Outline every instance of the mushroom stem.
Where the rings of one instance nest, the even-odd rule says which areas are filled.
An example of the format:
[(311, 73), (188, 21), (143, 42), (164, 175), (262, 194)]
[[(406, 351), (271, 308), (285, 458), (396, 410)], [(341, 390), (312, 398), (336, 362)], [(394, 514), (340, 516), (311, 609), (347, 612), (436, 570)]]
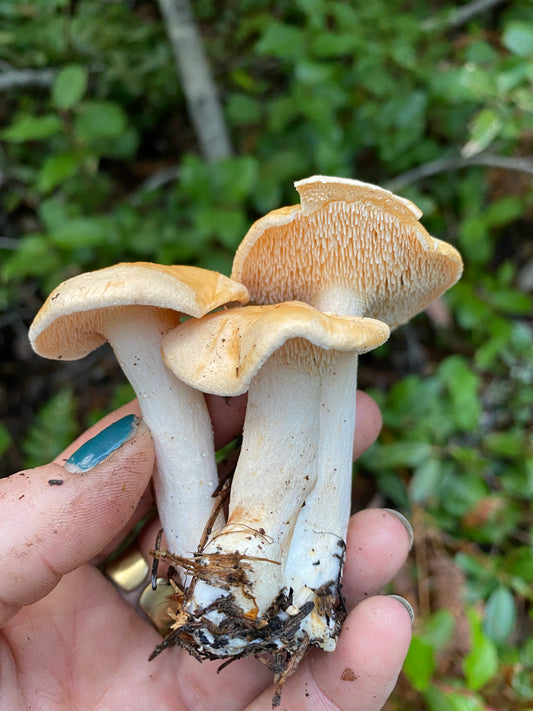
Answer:
[(165, 367), (161, 353), (161, 340), (176, 324), (176, 316), (171, 312), (150, 307), (138, 307), (135, 312), (135, 324), (126, 315), (122, 319), (115, 309), (100, 311), (106, 337), (112, 347), (125, 375), (135, 391), (143, 417), (152, 434), (156, 455), (157, 466), (154, 481), (159, 513), (169, 549), (175, 555), (189, 557), (196, 551), (205, 523), (209, 516), (213, 505), (212, 495), (218, 483), (212, 428), (203, 394), (182, 382)]
[[(234, 636), (227, 635), (227, 619), (219, 617), (229, 593), (239, 608), (238, 616), (269, 626), (276, 617), (279, 630), (268, 637), (269, 645), (294, 652), (304, 639), (329, 651), (334, 649), (344, 614), (340, 593), (340, 581), (350, 508), (357, 360), (355, 353), (318, 350), (301, 338), (282, 347), (268, 359), (251, 383), (240, 458), (233, 480), (228, 523), (205, 547), (206, 565), (194, 590), (194, 605), (187, 610), (195, 617), (205, 612), (210, 623), (220, 624), (220, 635), (201, 643), (204, 653), (222, 656), (252, 651), (249, 637), (239, 628)], [(236, 553), (246, 577), (236, 584), (227, 576), (220, 581), (220, 564), (234, 570)], [(297, 615), (301, 615), (288, 642), (283, 623)], [(208, 569), (214, 560), (213, 573)]]
[[(351, 510), (352, 463), (353, 439), (355, 429), (357, 373), (358, 355), (347, 352), (336, 352), (329, 365), (321, 375), (320, 398), (320, 435), (317, 466), (318, 474), (317, 482), (298, 518), (292, 539), (287, 566), (286, 585), (294, 590), (293, 604), (300, 608), (311, 599), (315, 604), (315, 611), (303, 621), (302, 626), (313, 642), (327, 651), (334, 650), (343, 615), (339, 584), (342, 570), (347, 529)], [(324, 606), (317, 597), (317, 590), (323, 598), (329, 598), (329, 603)]]
[[(225, 527), (208, 542), (204, 554), (227, 555), (228, 566), (233, 563), (235, 552), (244, 557), (247, 583), (231, 590), (244, 615), (255, 618), (265, 613), (285, 587), (285, 568), (294, 527), (299, 512), (316, 482), (317, 445), (319, 434), (319, 409), (313, 405), (318, 402), (320, 383), (316, 376), (297, 367), (287, 359), (283, 348), (270, 357), (252, 381), (249, 392), (241, 453), (233, 479), (228, 521)], [(221, 589), (198, 583), (195, 589), (195, 604), (205, 607), (221, 597)]]

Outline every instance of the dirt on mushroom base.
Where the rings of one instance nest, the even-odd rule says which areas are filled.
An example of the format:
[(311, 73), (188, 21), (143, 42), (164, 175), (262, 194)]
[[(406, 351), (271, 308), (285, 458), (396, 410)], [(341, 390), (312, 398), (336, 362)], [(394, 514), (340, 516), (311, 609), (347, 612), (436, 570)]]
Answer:
[[(300, 609), (293, 607), (293, 589), (282, 590), (264, 615), (253, 617), (239, 606), (231, 592), (221, 596), (207, 607), (190, 612), (193, 593), (198, 579), (228, 591), (238, 585), (245, 596), (250, 597), (252, 584), (246, 575), (251, 559), (238, 553), (230, 554), (196, 554), (193, 559), (182, 558), (158, 547), (152, 552), (156, 561), (160, 560), (170, 564), (169, 579), (175, 591), (169, 598), (169, 616), (173, 621), (170, 632), (148, 658), (152, 660), (164, 650), (173, 646), (180, 646), (199, 661), (227, 659), (220, 666), (219, 671), (232, 662), (252, 655), (274, 673), (275, 692), (272, 701), (273, 708), (279, 706), (284, 683), (296, 670), (309, 646), (317, 646), (319, 639), (311, 642), (306, 632), (301, 630), (301, 622), (314, 611), (328, 619), (331, 638), (337, 639), (347, 613), (341, 594), (340, 572), (344, 558), (345, 544), (339, 540), (341, 562), (338, 579), (330, 581), (315, 591), (315, 601), (307, 601)], [(191, 579), (183, 588), (177, 572), (181, 568)], [(238, 645), (240, 651), (229, 653), (228, 649)], [(213, 612), (220, 618), (217, 624), (213, 623)]]
[[(337, 639), (347, 613), (341, 594), (341, 578), (346, 546), (344, 541), (339, 540), (339, 574), (337, 580), (328, 582), (315, 591), (315, 601), (308, 601), (299, 609), (293, 608), (293, 589), (283, 589), (263, 615), (254, 616), (240, 608), (231, 592), (231, 587), (238, 587), (249, 600), (252, 584), (247, 575), (253, 561), (258, 560), (238, 553), (228, 554), (207, 554), (203, 552), (211, 534), (213, 526), (228, 499), (232, 476), (228, 476), (216, 494), (211, 515), (205, 526), (197, 551), (193, 558), (183, 558), (159, 547), (163, 530), (160, 531), (153, 551), (152, 586), (157, 586), (157, 570), (159, 561), (169, 564), (167, 576), (174, 590), (168, 598), (169, 608), (170, 631), (149, 657), (150, 661), (166, 649), (175, 646), (181, 647), (197, 660), (224, 660), (218, 671), (236, 660), (252, 655), (274, 673), (275, 692), (272, 701), (273, 708), (279, 706), (284, 683), (296, 670), (309, 646), (318, 644), (319, 640), (310, 641), (309, 636), (301, 628), (301, 622), (316, 609), (317, 614), (328, 616), (330, 639)], [(196, 584), (201, 579), (227, 592), (205, 608), (198, 608), (191, 612), (191, 604)], [(238, 653), (225, 651), (234, 643), (240, 646)], [(220, 617), (217, 623), (213, 623), (213, 613)]]

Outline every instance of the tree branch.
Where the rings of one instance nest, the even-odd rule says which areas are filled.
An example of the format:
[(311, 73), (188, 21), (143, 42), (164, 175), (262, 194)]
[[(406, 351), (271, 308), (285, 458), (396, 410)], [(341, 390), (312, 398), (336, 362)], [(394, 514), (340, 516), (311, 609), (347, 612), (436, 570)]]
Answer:
[(159, 5), (181, 80), (189, 112), (203, 155), (209, 163), (231, 155), (232, 149), (216, 88), (193, 16), (189, 0), (158, 0)]
[(12, 89), (30, 87), (47, 87), (51, 86), (57, 73), (57, 69), (44, 69), (40, 70), (30, 69), (17, 69), (10, 67), (2, 62), (2, 71), (0, 71), (0, 91), (8, 91)]
[(429, 19), (422, 24), (423, 30), (429, 30), (453, 28), (459, 27), (477, 15), (482, 13), (501, 3), (505, 2), (505, 0), (474, 0), (461, 7), (455, 8), (436, 17)]
[(397, 191), (406, 186), (428, 177), (442, 173), (461, 169), (473, 166), (483, 166), (527, 173), (533, 176), (533, 157), (522, 157), (518, 158), (486, 154), (478, 154), (467, 158), (461, 157), (444, 157), (427, 163), (405, 172), (394, 178), (387, 185), (388, 190)]

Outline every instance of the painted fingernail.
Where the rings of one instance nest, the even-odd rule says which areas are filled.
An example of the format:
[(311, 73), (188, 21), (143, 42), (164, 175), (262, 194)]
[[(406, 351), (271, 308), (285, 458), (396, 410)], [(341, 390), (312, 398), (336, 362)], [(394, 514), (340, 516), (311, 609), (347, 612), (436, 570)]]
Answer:
[(410, 523), (405, 516), (396, 510), (387, 508), (386, 510), (397, 518), (402, 524), (406, 530), (408, 535), (409, 543), (409, 550), (411, 550), (413, 544), (414, 536), (413, 529)]
[(88, 471), (106, 459), (110, 454), (118, 449), (134, 435), (141, 419), (135, 415), (131, 414), (117, 420), (94, 437), (85, 443), (65, 461), (64, 467), (69, 471), (75, 473), (83, 473)]
[(413, 624), (415, 615), (414, 616), (414, 611), (412, 607), (408, 601), (404, 598), (400, 596), (394, 595), (389, 595), (388, 597), (395, 599), (403, 605), (403, 606), (407, 611), (409, 615), (411, 620), (411, 624)]

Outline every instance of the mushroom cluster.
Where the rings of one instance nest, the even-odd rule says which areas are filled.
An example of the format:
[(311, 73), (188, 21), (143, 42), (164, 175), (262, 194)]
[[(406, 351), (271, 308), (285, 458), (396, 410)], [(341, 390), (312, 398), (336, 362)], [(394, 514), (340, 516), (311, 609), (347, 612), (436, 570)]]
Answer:
[[(345, 613), (340, 589), (346, 532), (349, 518), (358, 355), (385, 343), (391, 330), (410, 319), (457, 281), (463, 268), (460, 254), (451, 246), (430, 236), (419, 222), (421, 213), (412, 203), (374, 185), (347, 179), (317, 176), (295, 183), (301, 204), (275, 210), (253, 224), (235, 254), (231, 279), (199, 268), (126, 263), (69, 279), (51, 294), (29, 330), (34, 350), (50, 358), (78, 359), (108, 339), (137, 394), (144, 417), (153, 434), (157, 456), (156, 495), (168, 549), (154, 551), (157, 558), (170, 562), (175, 592), (170, 603), (171, 631), (151, 656), (176, 643), (199, 659), (233, 659), (252, 654), (275, 672), (277, 706), (283, 684), (310, 645), (333, 651)], [(248, 399), (241, 450), (231, 484), (227, 517), (223, 515), (216, 472), (213, 439), (202, 393), (230, 396), (248, 392)]]

